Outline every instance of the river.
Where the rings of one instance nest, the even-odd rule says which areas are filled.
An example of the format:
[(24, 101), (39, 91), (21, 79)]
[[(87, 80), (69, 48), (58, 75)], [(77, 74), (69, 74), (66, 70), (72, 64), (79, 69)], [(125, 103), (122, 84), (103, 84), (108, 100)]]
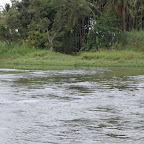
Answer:
[(0, 144), (140, 144), (144, 143), (144, 69), (124, 68), (89, 68), (66, 70), (28, 70), (6, 69), (1, 68), (0, 71)]

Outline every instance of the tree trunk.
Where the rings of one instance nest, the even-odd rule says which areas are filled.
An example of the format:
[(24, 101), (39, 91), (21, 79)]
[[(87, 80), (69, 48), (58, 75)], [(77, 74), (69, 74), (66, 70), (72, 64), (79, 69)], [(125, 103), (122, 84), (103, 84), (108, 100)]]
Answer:
[(125, 6), (123, 6), (122, 11), (122, 19), (123, 33), (123, 46), (125, 46), (126, 42), (126, 32), (125, 34), (126, 29), (125, 18)]
[(53, 39), (55, 38), (51, 38), (49, 32), (47, 28), (47, 35), (50, 46), (50, 51), (53, 51)]
[(53, 51), (53, 41), (52, 40), (48, 41), (50, 42), (50, 51)]

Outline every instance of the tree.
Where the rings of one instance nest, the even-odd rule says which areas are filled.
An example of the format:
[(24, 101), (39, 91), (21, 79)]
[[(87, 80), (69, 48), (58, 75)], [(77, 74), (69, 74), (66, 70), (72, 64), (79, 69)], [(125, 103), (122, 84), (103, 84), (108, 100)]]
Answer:
[(108, 0), (102, 1), (104, 0), (99, 0), (98, 3), (100, 5), (104, 4), (105, 5), (104, 9), (105, 8), (108, 6), (113, 7), (114, 10), (118, 17), (121, 18), (122, 23), (121, 26), (122, 24), (123, 38), (123, 45), (127, 44), (126, 43), (126, 33), (125, 35), (126, 31), (126, 20), (129, 20), (127, 19), (126, 19), (126, 15), (128, 14), (132, 16), (132, 12), (131, 11), (134, 6), (133, 0)]
[(27, 40), (28, 44), (32, 45), (38, 48), (44, 48), (47, 40), (46, 33), (45, 33), (43, 29), (42, 31), (41, 25), (36, 23), (35, 21), (32, 21), (30, 25), (28, 25), (28, 31), (27, 36), (28, 34)]
[(20, 23), (19, 22), (19, 26), (18, 30), (19, 28), (19, 33), (21, 37), (21, 39), (25, 39), (27, 38), (27, 34), (28, 30), (27, 27), (32, 21), (34, 16), (34, 12), (30, 10), (32, 9), (30, 8), (31, 2), (31, 0), (23, 0), (16, 3), (16, 9), (18, 13), (16, 16)]
[[(50, 50), (53, 51), (53, 44), (54, 40), (61, 31), (68, 28), (69, 26), (72, 31), (72, 29), (76, 23), (76, 22), (78, 19), (77, 14), (80, 18), (80, 14), (82, 14), (86, 9), (85, 7), (87, 6), (86, 2), (82, 0), (77, 1), (69, 0), (63, 0), (59, 1), (53, 0), (52, 7), (56, 8), (55, 9), (55, 12), (54, 19), (50, 20), (49, 17), (45, 17), (42, 19), (42, 23), (47, 32), (47, 35), (50, 46)], [(80, 12), (77, 10), (81, 10)]]
[(88, 46), (87, 50), (98, 50), (99, 47), (107, 47), (107, 48), (113, 45), (115, 41), (115, 34), (116, 30), (119, 30), (116, 28), (117, 20), (114, 13), (110, 10), (111, 11), (107, 11), (107, 13), (105, 13), (97, 19), (96, 23), (93, 25), (92, 26), (90, 31), (88, 35)]
[(1, 28), (1, 32), (3, 36), (3, 38), (8, 40), (11, 41), (16, 40), (18, 36), (18, 31), (17, 31), (19, 21), (18, 23), (17, 19), (16, 15), (17, 17), (17, 12), (13, 4), (11, 7), (10, 4), (6, 4), (2, 12), (2, 16), (1, 19), (2, 19), (1, 23), (2, 21), (1, 25), (2, 23)]

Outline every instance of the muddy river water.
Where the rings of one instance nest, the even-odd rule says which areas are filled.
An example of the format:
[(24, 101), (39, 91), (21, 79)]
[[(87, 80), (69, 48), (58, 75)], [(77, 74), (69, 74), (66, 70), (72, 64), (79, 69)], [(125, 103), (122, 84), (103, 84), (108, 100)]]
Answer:
[(0, 69), (0, 144), (144, 144), (144, 69), (108, 68), (86, 68), (84, 69), (60, 70), (28, 70), (6, 69)]

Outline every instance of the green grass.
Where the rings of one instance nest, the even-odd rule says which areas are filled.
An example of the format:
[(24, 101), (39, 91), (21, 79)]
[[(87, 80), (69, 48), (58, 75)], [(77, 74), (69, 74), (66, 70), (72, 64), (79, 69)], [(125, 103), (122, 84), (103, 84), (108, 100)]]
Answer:
[(96, 60), (100, 59), (113, 61), (117, 61), (122, 60), (127, 61), (139, 59), (139, 60), (142, 59), (143, 59), (144, 55), (142, 52), (138, 52), (130, 50), (108, 50), (110, 51), (106, 50), (108, 51), (104, 51), (92, 53), (83, 53), (82, 56), (83, 59), (91, 60), (91, 59), (95, 60), (98, 59)]
[(130, 31), (132, 32), (127, 32), (126, 35), (127, 45), (130, 45), (134, 47), (139, 48), (143, 47), (144, 49), (144, 31)]
[(3, 57), (12, 57), (25, 56), (27, 54), (32, 52), (36, 50), (36, 48), (25, 45), (20, 45), (16, 43), (4, 42), (0, 42), (0, 56)]
[(144, 53), (139, 51), (131, 50), (106, 50), (95, 52), (84, 52), (79, 54), (75, 56), (63, 54), (55, 52), (51, 52), (48, 50), (43, 50), (37, 49), (33, 47), (23, 46), (21, 46), (17, 44), (9, 45), (5, 43), (0, 42), (0, 67), (10, 68), (29, 69), (64, 69), (78, 67), (144, 67)]
[(122, 34), (120, 34), (121, 37), (119, 39), (119, 43), (115, 44), (113, 47), (114, 49), (121, 50), (123, 49), (128, 50), (129, 50), (144, 51), (144, 31), (140, 30), (142, 31), (136, 31), (126, 32), (126, 45), (124, 48), (122, 45), (123, 41)]

